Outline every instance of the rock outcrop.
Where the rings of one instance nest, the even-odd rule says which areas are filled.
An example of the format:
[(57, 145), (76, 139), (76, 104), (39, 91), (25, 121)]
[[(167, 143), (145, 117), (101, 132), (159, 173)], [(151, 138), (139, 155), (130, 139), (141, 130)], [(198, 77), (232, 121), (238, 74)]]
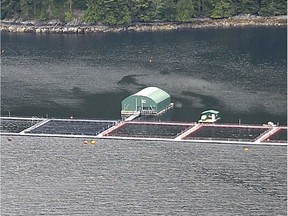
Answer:
[(163, 23), (135, 23), (130, 25), (124, 26), (112, 26), (100, 24), (90, 24), (84, 23), (77, 25), (70, 23), (63, 23), (55, 21), (45, 22), (34, 21), (18, 22), (5, 20), (1, 21), (0, 31), (12, 32), (35, 33), (61, 33), (80, 34), (100, 32), (115, 32), (134, 31), (138, 32), (157, 31), (165, 31), (181, 29), (206, 28), (217, 28), (249, 26), (287, 26), (287, 16), (271, 17), (247, 16), (235, 16), (235, 17), (223, 19), (211, 19), (207, 18), (201, 19), (194, 19), (190, 22), (180, 23)]

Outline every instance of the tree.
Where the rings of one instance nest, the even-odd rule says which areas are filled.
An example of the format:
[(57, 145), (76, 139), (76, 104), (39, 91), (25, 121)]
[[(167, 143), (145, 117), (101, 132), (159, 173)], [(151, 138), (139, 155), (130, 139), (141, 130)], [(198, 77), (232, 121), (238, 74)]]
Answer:
[(238, 14), (257, 14), (259, 10), (260, 6), (260, 4), (261, 0), (239, 0), (234, 2), (235, 6), (235, 13)]
[(8, 18), (14, 18), (19, 17), (21, 12), (20, 7), (20, 3), (19, 1), (9, 0), (1, 0), (1, 19)]
[(176, 5), (176, 18), (175, 16), (176, 21), (186, 22), (187, 21), (191, 21), (192, 17), (196, 15), (196, 13), (194, 5), (194, 0), (179, 0)]
[(20, 4), (21, 16), (22, 18), (27, 19), (29, 18), (30, 12), (31, 7), (30, 6), (31, 2), (28, 0), (20, 0)]
[(167, 0), (165, 4), (164, 3), (162, 8), (161, 6), (161, 8), (158, 15), (159, 16), (159, 20), (164, 21), (173, 21), (175, 20), (176, 10), (176, 5), (173, 0)]
[(197, 16), (200, 17), (205, 17), (209, 16), (210, 13), (213, 8), (213, 2), (210, 0), (198, 0), (197, 3)]
[(86, 10), (87, 8), (87, 4), (85, 0), (73, 0), (73, 8), (75, 9), (82, 10)]
[(131, 23), (131, 13), (129, 9), (129, 5), (127, 0), (120, 1), (114, 0), (108, 0), (104, 2), (103, 9), (103, 13), (101, 21), (108, 24), (117, 25), (127, 24)]
[(216, 19), (222, 18), (226, 18), (231, 16), (235, 14), (235, 8), (231, 1), (229, 0), (220, 0), (219, 2), (218, 0), (211, 12), (211, 16), (209, 17)]
[(95, 0), (86, 0), (87, 9), (85, 15), (84, 20), (87, 22), (94, 22), (100, 19), (100, 13), (98, 9), (99, 7), (99, 2)]
[(84, 20), (87, 22), (102, 22), (111, 25), (121, 25), (133, 22), (175, 21), (184, 22), (190, 21), (194, 17), (203, 17), (220, 18), (229, 17), (238, 14), (253, 14), (267, 16), (283, 15), (287, 14), (287, 4), (286, 0), (1, 0), (1, 19), (34, 19), (49, 20), (54, 19), (64, 21), (68, 21), (74, 18), (76, 9), (80, 17), (85, 12)]
[(85, 16), (85, 21), (90, 22), (95, 22), (99, 21), (104, 23), (106, 24), (115, 25), (119, 25), (131, 23), (131, 12), (129, 9), (129, 4), (128, 0), (121, 0), (123, 1), (115, 0), (87, 0), (87, 12)]
[(287, 4), (286, 0), (265, 0), (261, 5), (261, 7), (259, 13), (261, 15), (268, 16), (279, 15), (283, 15), (287, 14)]
[(155, 10), (156, 6), (157, 8), (157, 2), (159, 1), (154, 2), (154, 0), (132, 0), (132, 8), (130, 9), (132, 14), (132, 19), (136, 21), (140, 21), (149, 22), (153, 21), (156, 17), (157, 13)]

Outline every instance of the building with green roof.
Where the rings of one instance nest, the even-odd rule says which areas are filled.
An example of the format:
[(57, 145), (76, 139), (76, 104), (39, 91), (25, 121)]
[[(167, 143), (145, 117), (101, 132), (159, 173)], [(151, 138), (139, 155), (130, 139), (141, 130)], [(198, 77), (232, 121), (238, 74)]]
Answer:
[(122, 101), (121, 106), (121, 115), (132, 115), (140, 111), (141, 115), (157, 115), (171, 108), (172, 107), (170, 95), (164, 91), (156, 87), (148, 87), (134, 94), (127, 97)]

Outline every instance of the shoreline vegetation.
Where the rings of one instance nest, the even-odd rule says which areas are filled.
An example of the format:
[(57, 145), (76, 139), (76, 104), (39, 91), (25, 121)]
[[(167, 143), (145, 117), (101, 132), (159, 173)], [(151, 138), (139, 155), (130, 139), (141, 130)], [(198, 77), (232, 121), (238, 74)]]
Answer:
[(164, 31), (206, 28), (216, 28), (239, 27), (245, 27), (249, 26), (253, 27), (260, 26), (287, 26), (287, 15), (266, 17), (250, 15), (246, 15), (244, 16), (235, 16), (228, 18), (217, 19), (205, 18), (196, 18), (189, 22), (152, 22), (134, 23), (127, 25), (107, 25), (100, 23), (79, 23), (71, 22), (47, 21), (23, 21), (5, 20), (1, 20), (0, 25), (0, 31), (6, 32), (23, 33), (51, 33), (74, 34), (81, 34), (103, 32), (141, 32)]

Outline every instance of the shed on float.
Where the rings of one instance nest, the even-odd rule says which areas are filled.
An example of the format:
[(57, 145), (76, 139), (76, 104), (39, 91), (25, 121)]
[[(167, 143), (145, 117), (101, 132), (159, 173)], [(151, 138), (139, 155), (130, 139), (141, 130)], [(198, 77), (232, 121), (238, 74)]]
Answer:
[(121, 115), (132, 115), (138, 112), (142, 115), (158, 115), (163, 112), (173, 107), (173, 104), (171, 103), (171, 99), (169, 94), (162, 90), (156, 87), (148, 87), (134, 94), (127, 97), (122, 101), (121, 106)]
[(201, 114), (200, 120), (197, 122), (204, 123), (213, 123), (219, 120), (220, 118), (220, 116), (219, 111), (213, 110), (206, 110), (208, 111), (203, 111)]

